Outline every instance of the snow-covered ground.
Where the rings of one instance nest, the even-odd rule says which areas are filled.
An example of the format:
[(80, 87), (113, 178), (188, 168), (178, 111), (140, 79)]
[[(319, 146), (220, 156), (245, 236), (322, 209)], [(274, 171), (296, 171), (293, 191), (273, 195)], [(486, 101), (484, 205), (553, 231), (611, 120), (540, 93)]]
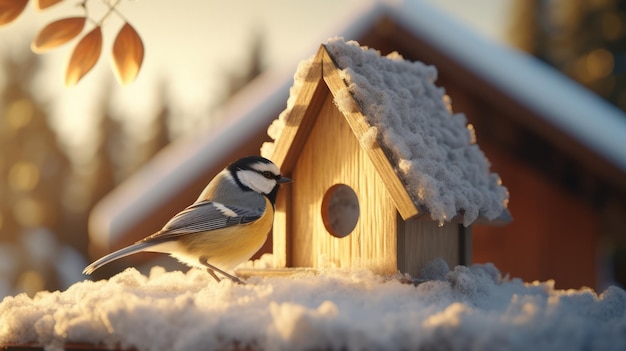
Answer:
[(32, 298), (24, 294), (5, 298), (0, 304), (0, 345), (35, 342), (59, 350), (66, 342), (83, 342), (143, 350), (201, 350), (233, 347), (274, 350), (336, 349), (355, 350), (443, 349), (458, 350), (622, 350), (626, 349), (626, 292), (614, 286), (599, 294), (590, 289), (572, 290), (555, 290), (552, 281), (527, 283), (503, 277), (494, 265), (457, 266), (451, 271), (443, 261), (434, 261), (422, 274), (428, 280), (416, 286), (407, 282), (402, 276), (383, 277), (364, 270), (321, 269), (318, 274), (302, 273), (286, 277), (250, 277), (245, 285), (237, 285), (228, 280), (217, 283), (204, 271), (166, 272), (160, 267), (154, 267), (147, 278), (131, 268), (107, 280), (78, 282), (63, 292), (41, 292)]

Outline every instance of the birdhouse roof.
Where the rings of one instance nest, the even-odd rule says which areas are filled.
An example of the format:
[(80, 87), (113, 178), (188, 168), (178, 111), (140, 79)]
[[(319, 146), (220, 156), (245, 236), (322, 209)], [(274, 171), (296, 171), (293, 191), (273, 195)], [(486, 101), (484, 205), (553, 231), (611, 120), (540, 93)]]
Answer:
[(297, 69), (286, 108), (267, 130), (274, 142), (263, 145), (262, 154), (277, 162), (283, 171), (289, 172), (294, 166), (299, 151), (316, 116), (315, 104), (319, 104), (320, 91), (326, 89), (332, 94), (334, 103), (348, 122), (352, 130), (385, 182), (401, 215), (405, 219), (427, 213), (440, 223), (461, 217), (464, 224), (469, 225), (477, 219), (495, 220), (507, 216), (508, 190), (502, 185), (498, 175), (489, 171), (490, 164), (476, 142), (473, 130), (462, 113), (452, 113), (450, 101), (443, 88), (435, 86), (437, 71), (435, 67), (405, 60), (397, 52), (383, 57), (378, 51), (364, 47), (353, 41), (346, 42), (341, 38), (330, 39), (312, 58), (302, 62)]

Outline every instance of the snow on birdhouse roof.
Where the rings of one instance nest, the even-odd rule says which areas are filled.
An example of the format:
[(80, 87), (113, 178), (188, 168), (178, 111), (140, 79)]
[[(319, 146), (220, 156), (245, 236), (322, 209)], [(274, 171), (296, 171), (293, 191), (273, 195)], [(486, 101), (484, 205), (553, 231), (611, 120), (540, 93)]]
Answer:
[[(361, 46), (356, 42), (335, 38), (328, 41), (324, 46), (339, 69), (339, 73), (346, 84), (346, 90), (334, 93), (334, 102), (345, 115), (353, 110), (355, 100), (370, 127), (361, 142), (366, 148), (376, 143), (381, 145), (416, 205), (427, 210), (433, 219), (442, 222), (451, 220), (459, 214), (463, 214), (463, 223), (467, 226), (480, 216), (492, 220), (502, 215), (508, 201), (508, 190), (502, 185), (498, 175), (489, 171), (490, 163), (475, 142), (473, 131), (464, 114), (451, 112), (450, 103), (444, 89), (435, 85), (437, 71), (435, 67), (405, 60), (397, 52), (383, 57), (378, 51)], [(268, 129), (269, 136), (274, 140), (278, 138), (298, 94), (313, 63), (312, 58), (302, 62), (298, 67), (286, 109)], [(263, 154), (271, 155), (272, 144), (264, 145)]]

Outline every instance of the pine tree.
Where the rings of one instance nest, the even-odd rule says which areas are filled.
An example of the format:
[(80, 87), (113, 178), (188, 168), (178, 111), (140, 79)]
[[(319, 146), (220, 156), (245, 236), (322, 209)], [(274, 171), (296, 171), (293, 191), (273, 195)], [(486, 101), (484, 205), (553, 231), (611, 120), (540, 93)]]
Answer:
[(515, 16), (511, 32), (511, 39), (514, 44), (544, 61), (585, 86), (625, 111), (626, 108), (626, 2), (617, 0), (589, 1), (579, 0), (563, 1), (517, 0), (514, 10)]
[(264, 54), (265, 46), (263, 37), (258, 32), (254, 32), (251, 45), (247, 64), (236, 67), (243, 67), (242, 70), (227, 72), (222, 80), (224, 81), (222, 93), (222, 97), (218, 100), (217, 104), (220, 105), (224, 103), (255, 78), (259, 76), (264, 71)]
[[(0, 244), (21, 246), (21, 250), (34, 249), (24, 246), (25, 235), (45, 228), (54, 235), (56, 241), (72, 242), (72, 238), (68, 230), (63, 201), (71, 169), (69, 160), (48, 120), (46, 111), (25, 87), (30, 83), (37, 68), (37, 61), (32, 57), (23, 63), (8, 59), (2, 63), (7, 79), (7, 83), (0, 96), (2, 109), (2, 126), (0, 130), (0, 187), (1, 191), (0, 204), (2, 223), (0, 227)], [(27, 251), (19, 256), (18, 268), (11, 279), (20, 280), (24, 272), (30, 272), (28, 277), (36, 277), (46, 284), (46, 288), (53, 289), (59, 287), (49, 266), (38, 264), (37, 257), (32, 257), (32, 252)], [(47, 281), (42, 277), (53, 277)]]

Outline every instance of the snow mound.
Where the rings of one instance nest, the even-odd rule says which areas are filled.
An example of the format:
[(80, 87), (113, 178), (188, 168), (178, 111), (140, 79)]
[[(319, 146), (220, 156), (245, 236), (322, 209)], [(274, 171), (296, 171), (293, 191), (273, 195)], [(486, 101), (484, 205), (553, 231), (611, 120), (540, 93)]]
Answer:
[[(356, 41), (346, 41), (342, 38), (329, 39), (325, 46), (340, 70), (340, 75), (348, 85), (346, 89), (337, 93), (334, 102), (344, 114), (355, 111), (354, 99), (371, 126), (361, 143), (367, 147), (378, 141), (396, 166), (396, 170), (418, 207), (427, 209), (433, 219), (443, 223), (462, 213), (464, 225), (468, 226), (479, 216), (492, 220), (500, 216), (507, 206), (509, 195), (497, 174), (490, 172), (490, 163), (475, 142), (472, 126), (468, 126), (465, 114), (451, 112), (450, 99), (443, 88), (436, 87), (437, 69), (419, 62), (409, 62), (396, 52), (382, 57), (379, 51), (360, 46)], [(279, 137), (283, 126), (313, 62), (311, 58), (301, 62), (296, 72), (287, 107), (268, 129), (268, 135), (275, 140)], [(262, 155), (270, 156), (273, 145), (267, 142), (262, 149)]]
[(67, 342), (82, 342), (142, 350), (228, 349), (234, 347), (256, 349), (295, 350), (315, 349), (376, 350), (423, 349), (477, 350), (494, 349), (530, 349), (534, 348), (568, 350), (622, 350), (626, 348), (626, 292), (613, 286), (599, 295), (589, 289), (563, 291), (554, 289), (554, 282), (532, 283), (504, 279), (493, 265), (458, 266), (451, 271), (440, 260), (425, 269), (432, 279), (417, 286), (402, 283), (400, 277), (382, 277), (365, 270), (325, 270), (316, 275), (248, 279), (247, 285), (236, 285), (226, 280), (218, 284), (205, 271), (167, 272), (156, 266), (147, 278), (131, 268), (107, 280), (78, 282), (63, 292), (41, 292), (32, 298), (23, 294), (5, 298), (0, 304), (0, 344), (39, 343), (50, 349), (60, 349)]

